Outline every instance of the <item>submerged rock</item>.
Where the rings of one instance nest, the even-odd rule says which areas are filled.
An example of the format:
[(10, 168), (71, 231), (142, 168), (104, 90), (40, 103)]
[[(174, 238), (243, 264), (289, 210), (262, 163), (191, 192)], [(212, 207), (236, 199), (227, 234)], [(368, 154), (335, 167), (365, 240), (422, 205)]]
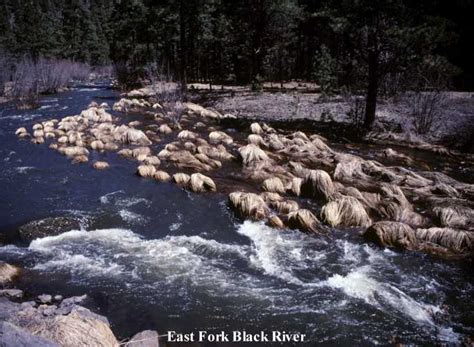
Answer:
[(20, 237), (23, 241), (30, 242), (35, 239), (44, 237), (49, 236), (55, 236), (71, 230), (77, 230), (81, 228), (80, 222), (76, 218), (70, 217), (49, 217), (44, 219), (32, 221), (26, 224), (21, 226), (18, 230)]

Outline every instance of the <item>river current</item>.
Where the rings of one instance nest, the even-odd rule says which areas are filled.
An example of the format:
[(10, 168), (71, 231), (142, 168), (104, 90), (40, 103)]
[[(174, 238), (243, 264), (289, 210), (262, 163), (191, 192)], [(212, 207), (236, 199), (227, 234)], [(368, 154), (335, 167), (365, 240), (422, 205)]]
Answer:
[[(305, 334), (311, 345), (387, 345), (395, 337), (406, 343), (420, 345), (439, 343), (458, 345), (462, 337), (474, 335), (474, 285), (472, 269), (460, 263), (437, 260), (421, 254), (384, 250), (364, 242), (356, 229), (334, 230), (331, 238), (321, 238), (290, 230), (278, 231), (259, 223), (239, 221), (228, 209), (225, 195), (191, 194), (174, 185), (142, 179), (135, 175), (136, 163), (121, 158), (114, 153), (92, 153), (87, 164), (72, 165), (68, 159), (42, 145), (15, 138), (14, 131), (21, 126), (31, 127), (35, 122), (77, 114), (92, 101), (112, 103), (119, 97), (105, 85), (79, 86), (61, 94), (43, 98), (39, 110), (19, 111), (9, 105), (0, 105), (0, 232), (13, 234), (18, 226), (31, 220), (52, 216), (74, 215), (84, 220), (83, 229), (35, 240), (28, 245), (19, 241), (0, 247), (0, 259), (25, 268), (17, 285), (31, 296), (44, 293), (67, 295), (89, 294), (89, 307), (108, 317), (115, 335), (123, 339), (145, 329), (156, 329), (162, 334), (171, 329), (180, 332), (245, 330), (251, 332), (278, 330)], [(95, 171), (89, 163), (100, 158), (112, 164), (109, 170)]]

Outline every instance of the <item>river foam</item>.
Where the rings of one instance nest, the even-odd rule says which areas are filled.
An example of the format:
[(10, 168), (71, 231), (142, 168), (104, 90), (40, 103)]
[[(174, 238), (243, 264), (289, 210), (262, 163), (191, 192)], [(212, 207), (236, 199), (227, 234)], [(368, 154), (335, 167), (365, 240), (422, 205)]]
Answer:
[[(170, 298), (179, 295), (191, 300), (198, 293), (214, 300), (226, 300), (232, 305), (246, 305), (240, 308), (245, 311), (259, 307), (261, 314), (282, 315), (308, 314), (324, 317), (335, 312), (337, 318), (344, 311), (350, 312), (361, 303), (367, 308), (396, 317), (403, 317), (411, 322), (437, 332), (441, 341), (458, 341), (459, 336), (450, 329), (438, 324), (434, 317), (439, 310), (437, 305), (421, 301), (396, 283), (380, 280), (380, 266), (390, 272), (392, 254), (347, 240), (323, 240), (293, 231), (276, 231), (260, 223), (246, 221), (236, 226), (235, 231), (244, 242), (224, 242), (198, 235), (171, 235), (158, 239), (146, 239), (130, 230), (124, 229), (74, 230), (56, 236), (46, 237), (32, 241), (27, 251), (38, 255), (33, 270), (49, 273), (69, 273), (74, 281), (87, 285), (106, 281), (116, 283), (119, 291), (138, 289), (140, 294), (152, 297), (159, 292), (162, 297)], [(11, 256), (15, 256), (19, 249), (5, 249)], [(334, 321), (335, 326), (348, 324), (344, 321)], [(410, 283), (410, 279), (398, 279)]]

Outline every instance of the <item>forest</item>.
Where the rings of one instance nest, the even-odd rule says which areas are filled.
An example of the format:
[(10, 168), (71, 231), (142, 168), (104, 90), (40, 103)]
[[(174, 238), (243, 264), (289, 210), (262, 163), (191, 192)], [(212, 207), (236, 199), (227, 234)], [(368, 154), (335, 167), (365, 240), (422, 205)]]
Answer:
[(2, 67), (0, 83), (16, 79), (24, 69), (25, 60), (35, 62), (44, 59), (66, 60), (76, 64), (71, 75), (79, 75), (77, 62), (92, 67), (113, 66), (121, 88), (128, 89), (139, 86), (152, 79), (179, 80), (183, 89), (191, 82), (214, 84), (247, 84), (257, 91), (264, 81), (282, 82), (292, 80), (315, 81), (323, 93), (330, 94), (343, 91), (366, 96), (365, 125), (370, 126), (374, 121), (377, 96), (390, 96), (409, 90), (443, 90), (450, 89), (469, 90), (473, 88), (472, 54), (468, 42), (473, 30), (465, 13), (472, 11), (472, 0), (456, 0), (448, 3), (441, 1), (425, 1), (387, 0), (374, 2), (367, 0), (238, 0), (230, 2), (221, 0), (171, 0), (155, 1), (137, 0), (123, 1), (101, 0), (97, 1), (79, 0), (68, 1), (54, 0), (38, 0), (26, 1), (4, 0), (0, 8), (0, 63)]

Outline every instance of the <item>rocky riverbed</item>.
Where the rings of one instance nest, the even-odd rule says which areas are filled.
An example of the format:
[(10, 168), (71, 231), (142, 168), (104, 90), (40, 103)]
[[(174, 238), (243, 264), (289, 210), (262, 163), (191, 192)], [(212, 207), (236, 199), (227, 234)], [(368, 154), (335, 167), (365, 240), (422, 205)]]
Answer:
[[(64, 298), (60, 295), (43, 294), (33, 298), (25, 298), (23, 290), (12, 288), (0, 289), (0, 345), (5, 346), (42, 346), (46, 347), (61, 346), (119, 346), (119, 342), (111, 331), (109, 322), (106, 317), (95, 313), (80, 305), (87, 300), (87, 295)], [(124, 344), (128, 346), (159, 346), (159, 335), (153, 331), (145, 331), (139, 333)], [(0, 285), (8, 287), (12, 286), (21, 269), (6, 263), (0, 262)]]
[[(9, 128), (9, 137), (27, 151), (32, 148), (53, 165), (53, 178), (46, 180), (40, 172), (44, 192), (41, 196), (53, 199), (49, 204), (56, 211), (31, 214), (5, 227), (6, 243), (2, 250), (2, 258), (24, 265), (36, 280), (40, 274), (50, 274), (57, 281), (65, 274), (66, 292), (87, 288), (112, 322), (112, 329), (127, 330), (125, 338), (151, 326), (152, 330), (172, 328), (193, 329), (192, 317), (205, 317), (199, 324), (229, 329), (247, 327), (245, 321), (259, 319), (259, 328), (282, 327), (308, 332), (312, 342), (328, 338), (337, 343), (352, 341), (386, 343), (394, 336), (408, 342), (437, 342), (460, 343), (471, 335), (469, 308), (460, 308), (458, 300), (472, 292), (472, 275), (463, 270), (473, 255), (473, 185), (433, 169), (433, 160), (420, 160), (410, 152), (379, 145), (366, 149), (334, 142), (311, 127), (297, 129), (279, 124), (245, 121), (190, 102), (169, 107), (149, 97), (123, 99), (113, 103), (89, 102), (76, 112), (61, 116), (46, 116), (24, 123), (21, 118)], [(120, 319), (120, 312), (127, 305), (141, 301), (130, 292), (137, 286), (145, 288), (145, 296), (160, 313), (151, 313), (143, 302), (137, 305), (152, 318), (139, 320), (135, 326)], [(448, 166), (461, 164), (470, 169), (470, 157), (442, 152)], [(20, 285), (29, 290), (48, 287), (44, 280), (37, 281), (20, 279)], [(231, 311), (249, 294), (252, 298), (249, 307), (233, 317)], [(360, 305), (374, 316), (352, 317), (351, 312)], [(76, 210), (73, 215), (57, 208), (66, 196), (72, 199), (64, 204)], [(357, 322), (369, 322), (375, 328), (356, 330)], [(348, 336), (340, 336), (333, 328), (350, 327)], [(424, 269), (432, 269), (429, 276), (419, 277)], [(306, 294), (297, 298), (293, 294), (301, 290)], [(312, 328), (308, 320), (317, 322)], [(449, 288), (455, 282), (458, 289)]]

